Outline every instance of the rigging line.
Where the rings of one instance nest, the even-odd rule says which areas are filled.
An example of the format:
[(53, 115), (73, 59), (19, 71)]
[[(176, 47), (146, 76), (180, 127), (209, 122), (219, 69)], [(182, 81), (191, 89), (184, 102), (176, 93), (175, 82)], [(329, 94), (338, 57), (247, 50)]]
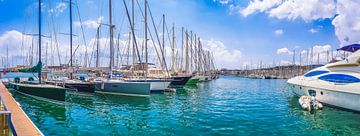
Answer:
[(142, 70), (144, 73), (144, 66), (141, 60), (139, 52), (137, 43), (136, 38), (134, 33), (134, 29), (132, 24), (128, 10), (125, 0), (123, 0), (123, 1), (126, 11), (129, 23), (131, 27), (133, 38), (135, 44), (138, 60), (139, 58), (140, 65), (142, 66)]
[[(164, 66), (161, 60), (160, 55), (157, 48), (156, 47), (156, 42), (155, 44), (154, 39), (149, 26), (148, 28), (147, 26), (149, 34), (151, 38), (152, 42), (156, 52), (157, 56), (158, 59), (163, 70), (165, 68), (162, 66)], [(139, 0), (136, 0), (138, 6), (140, 11), (143, 18), (145, 18), (145, 16), (143, 11), (138, 1)], [(156, 29), (155, 30), (156, 32)], [(159, 39), (158, 40), (159, 42)]]
[[(55, 28), (54, 21), (55, 23), (53, 13), (50, 13), (51, 17), (52, 27), (54, 33), (55, 43), (57, 51), (58, 56), (59, 64), (61, 64), (61, 59), (59, 45), (57, 37), (57, 32)], [(48, 0), (49, 4), (51, 0)]]
[[(75, 3), (76, 8), (77, 10), (76, 9), (79, 18), (82, 35), (82, 38), (84, 43), (85, 49), (85, 60), (84, 64), (86, 68), (86, 64), (88, 60), (87, 61), (88, 54), (87, 45), (85, 35), (83, 26), (82, 21), (81, 15), (80, 14), (80, 10), (78, 5), (78, 1), (76, 0)], [(70, 4), (72, 4), (71, 2)]]
[[(154, 20), (152, 14), (151, 9), (149, 5), (150, 4), (147, 4), (149, 11), (150, 15), (153, 25), (153, 26), (155, 30), (156, 35), (159, 45), (160, 46), (161, 46), (160, 40), (158, 34), (157, 29), (156, 29)], [(164, 65), (165, 68), (167, 72), (169, 77), (170, 77), (166, 63), (164, 56), (164, 54), (162, 48), (160, 47), (160, 50), (161, 52)]]

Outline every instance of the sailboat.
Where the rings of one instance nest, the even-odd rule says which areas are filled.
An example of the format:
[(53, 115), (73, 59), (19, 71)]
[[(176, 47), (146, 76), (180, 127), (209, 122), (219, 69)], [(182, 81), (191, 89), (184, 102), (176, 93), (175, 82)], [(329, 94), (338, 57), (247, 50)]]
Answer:
[[(66, 92), (68, 89), (61, 87), (53, 85), (43, 84), (42, 79), (42, 71), (41, 50), (41, 36), (42, 38), (41, 31), (41, 0), (39, 0), (38, 3), (39, 9), (38, 13), (38, 17), (39, 29), (38, 27), (39, 34), (38, 36), (39, 40), (38, 47), (39, 45), (39, 50), (38, 55), (39, 55), (38, 59), (39, 59), (38, 63), (36, 67), (37, 68), (36, 72), (38, 73), (38, 82), (32, 81), (27, 82), (25, 83), (21, 83), (19, 78), (16, 78), (14, 82), (10, 83), (10, 86), (18, 92), (22, 94), (30, 96), (38, 99), (45, 100), (49, 100), (52, 102), (59, 103), (63, 103), (65, 100)], [(33, 78), (28, 78), (31, 79)]]
[(69, 6), (70, 12), (69, 10), (70, 16), (70, 55), (70, 75), (70, 79), (59, 81), (49, 81), (47, 82), (48, 84), (59, 85), (70, 89), (71, 90), (82, 93), (94, 93), (95, 91), (95, 83), (91, 82), (86, 82), (82, 80), (78, 80), (74, 79), (73, 72), (74, 72), (73, 63), (73, 52), (72, 48), (73, 44), (72, 35), (73, 37), (72, 20), (72, 0), (70, 0), (69, 3), (70, 8)]
[(352, 52), (354, 53), (343, 60), (336, 62), (327, 64), (327, 65), (314, 69), (301, 76), (299, 76), (292, 78), (287, 81), (290, 87), (295, 94), (299, 96), (314, 96), (316, 100), (327, 105), (338, 107), (349, 110), (360, 112), (360, 106), (359, 102), (360, 98), (360, 94), (359, 90), (360, 86), (360, 76), (359, 72), (360, 68), (360, 44), (352, 44), (340, 49)]
[(130, 82), (122, 80), (117, 79), (113, 79), (113, 67), (114, 59), (113, 42), (114, 44), (113, 37), (113, 30), (114, 26), (112, 24), (112, 11), (111, 0), (109, 0), (109, 14), (110, 42), (110, 67), (109, 78), (104, 80), (96, 81), (96, 88), (98, 93), (113, 94), (118, 95), (139, 96), (141, 96), (146, 97), (150, 95), (150, 83), (144, 82), (139, 82), (133, 81), (135, 82)]
[[(141, 74), (142, 78), (137, 75), (135, 75), (136, 77), (128, 79), (126, 79), (126, 81), (131, 82), (138, 82), (149, 83), (150, 85), (150, 91), (153, 93), (161, 93), (165, 92), (168, 88), (172, 80), (169, 78), (164, 77), (164, 75), (163, 70), (158, 70), (157, 68), (153, 68), (153, 69), (149, 68), (150, 64), (149, 62), (148, 64), (148, 58), (147, 37), (148, 28), (147, 23), (147, 6), (148, 8), (147, 0), (145, 0), (144, 3), (145, 7), (144, 12), (145, 10), (144, 20), (145, 44), (145, 63), (141, 62), (137, 64), (133, 64), (132, 69), (134, 71)], [(132, 20), (130, 20), (130, 17), (127, 13), (133, 36), (133, 47), (137, 47), (136, 36), (135, 38), (134, 29), (134, 16), (132, 16)], [(160, 72), (162, 74), (157, 74), (157, 76), (149, 77), (149, 72), (150, 74), (153, 70), (154, 73), (158, 73)], [(163, 55), (164, 50), (160, 48), (161, 54)], [(163, 56), (162, 62), (166, 63), (165, 62), (165, 60)], [(127, 12), (127, 7), (125, 1), (124, 2)], [(134, 0), (133, 0), (132, 4), (134, 5)], [(140, 57), (139, 56), (139, 61), (141, 61)], [(132, 49), (135, 50), (135, 48)], [(135, 53), (135, 51), (132, 52)], [(163, 44), (164, 46), (164, 41)]]

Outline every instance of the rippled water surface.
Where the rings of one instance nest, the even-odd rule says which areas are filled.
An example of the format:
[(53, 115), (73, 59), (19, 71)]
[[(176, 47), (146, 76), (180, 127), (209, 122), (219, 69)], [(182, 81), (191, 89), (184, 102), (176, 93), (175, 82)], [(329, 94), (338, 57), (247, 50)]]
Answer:
[(201, 83), (198, 88), (188, 88), (183, 90), (179, 90), (175, 93), (153, 94), (148, 98), (140, 98), (97, 94), (88, 96), (68, 94), (66, 106), (61, 106), (30, 98), (14, 92), (14, 96), (20, 103), (27, 114), (45, 135), (163, 135), (182, 135), (186, 136), (193, 135), (360, 135), (360, 114), (357, 114), (327, 107), (323, 110), (312, 114), (308, 112), (301, 110), (297, 102), (298, 98), (294, 96), (287, 86), (286, 80), (269, 80), (249, 79), (234, 77), (220, 77), (222, 78), (206, 83)]

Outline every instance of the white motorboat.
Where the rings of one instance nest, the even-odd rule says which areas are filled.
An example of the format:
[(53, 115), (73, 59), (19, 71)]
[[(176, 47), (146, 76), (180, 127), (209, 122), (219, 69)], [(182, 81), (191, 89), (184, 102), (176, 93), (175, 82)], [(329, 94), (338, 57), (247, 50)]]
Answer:
[[(296, 95), (301, 96), (305, 95), (310, 96), (313, 92), (316, 99), (317, 100), (327, 105), (338, 107), (344, 109), (360, 112), (360, 50), (358, 50), (345, 59), (337, 62), (328, 64), (324, 66), (314, 69), (302, 76), (299, 76), (289, 79), (288, 82), (291, 88)], [(352, 44), (348, 46), (353, 46)]]

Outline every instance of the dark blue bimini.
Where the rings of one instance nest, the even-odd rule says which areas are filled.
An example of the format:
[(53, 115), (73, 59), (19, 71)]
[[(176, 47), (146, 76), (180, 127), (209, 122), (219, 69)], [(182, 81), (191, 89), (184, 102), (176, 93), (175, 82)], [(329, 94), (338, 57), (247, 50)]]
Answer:
[(330, 72), (328, 71), (313, 71), (311, 72), (310, 72), (304, 75), (306, 77), (310, 77), (319, 75), (324, 74)]
[(360, 82), (360, 79), (353, 76), (342, 74), (327, 74), (329, 75), (325, 75), (318, 78), (318, 79), (330, 82), (339, 83), (355, 83)]

